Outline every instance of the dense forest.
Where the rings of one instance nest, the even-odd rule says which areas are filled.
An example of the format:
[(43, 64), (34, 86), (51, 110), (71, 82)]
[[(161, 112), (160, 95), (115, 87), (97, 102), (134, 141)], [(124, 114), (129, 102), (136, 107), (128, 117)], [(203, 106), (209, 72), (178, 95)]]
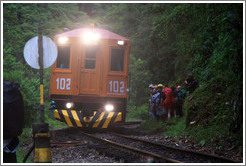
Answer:
[[(170, 85), (180, 85), (184, 87), (184, 80), (188, 74), (192, 74), (199, 83), (199, 86), (192, 95), (187, 96), (184, 105), (184, 112), (186, 124), (186, 128), (195, 131), (202, 129), (208, 137), (224, 138), (233, 135), (241, 144), (243, 137), (243, 88), (243, 3), (237, 3), (115, 3), (81, 3), (77, 4), (57, 3), (3, 3), (3, 81), (11, 81), (20, 83), (22, 93), (24, 98), (26, 126), (30, 126), (33, 122), (38, 121), (39, 95), (39, 71), (32, 68), (26, 64), (23, 55), (24, 46), (27, 41), (38, 34), (38, 25), (42, 25), (43, 35), (51, 37), (64, 31), (87, 26), (91, 23), (96, 23), (96, 27), (107, 29), (130, 39), (131, 45), (129, 72), (129, 93), (128, 106), (140, 107), (148, 102), (148, 84), (168, 83)], [(49, 86), (50, 68), (45, 70), (44, 76), (45, 102), (45, 112), (49, 113)], [(217, 134), (209, 133), (212, 128), (218, 130)], [(196, 125), (190, 126), (190, 121), (196, 121)]]

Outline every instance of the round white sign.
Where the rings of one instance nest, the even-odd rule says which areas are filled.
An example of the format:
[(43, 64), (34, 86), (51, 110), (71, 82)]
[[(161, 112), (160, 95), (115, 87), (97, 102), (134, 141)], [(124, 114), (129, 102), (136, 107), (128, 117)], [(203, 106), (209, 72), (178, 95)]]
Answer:
[[(31, 67), (36, 69), (40, 69), (39, 63), (38, 44), (38, 36), (36, 36), (32, 38), (25, 44), (24, 51), (24, 57), (26, 61)], [(47, 68), (49, 67), (56, 61), (58, 52), (55, 43), (49, 37), (43, 36), (43, 68)]]

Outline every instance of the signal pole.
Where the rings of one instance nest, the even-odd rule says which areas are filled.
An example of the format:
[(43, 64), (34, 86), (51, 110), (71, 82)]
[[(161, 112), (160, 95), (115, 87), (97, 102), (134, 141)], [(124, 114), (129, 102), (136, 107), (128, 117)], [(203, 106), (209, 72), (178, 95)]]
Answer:
[(48, 123), (44, 123), (44, 108), (43, 81), (43, 42), (42, 29), (39, 23), (38, 34), (38, 52), (39, 56), (40, 76), (40, 119), (41, 123), (33, 123), (32, 126), (33, 131), (32, 134), (34, 142), (35, 147), (34, 156), (34, 162), (37, 163), (50, 163), (52, 162), (51, 155), (51, 151), (50, 142), (51, 136), (49, 132), (49, 125)]
[[(34, 143), (35, 152), (34, 157), (34, 162), (39, 163), (48, 163), (52, 162), (51, 158), (51, 154), (50, 141), (51, 135), (49, 132), (49, 125), (48, 123), (44, 123), (45, 120), (44, 115), (44, 96), (43, 77), (43, 73), (44, 69), (50, 67), (56, 61), (58, 53), (56, 44), (51, 39), (47, 37), (42, 35), (42, 29), (40, 21), (39, 23), (38, 32), (38, 36), (36, 36), (27, 41), (24, 48), (24, 57), (28, 65), (35, 69), (39, 69), (40, 77), (40, 104), (39, 108), (40, 112), (40, 117), (38, 121), (38, 122), (32, 124), (32, 136)], [(37, 4), (37, 7), (40, 7), (40, 4)], [(30, 151), (29, 155), (32, 152)], [(25, 158), (28, 157), (27, 155)]]
[(38, 49), (39, 57), (40, 73), (40, 119), (41, 123), (44, 123), (44, 101), (43, 97), (44, 99), (43, 92), (43, 44), (42, 33), (42, 29), (39, 23), (38, 34), (39, 32), (38, 37)]

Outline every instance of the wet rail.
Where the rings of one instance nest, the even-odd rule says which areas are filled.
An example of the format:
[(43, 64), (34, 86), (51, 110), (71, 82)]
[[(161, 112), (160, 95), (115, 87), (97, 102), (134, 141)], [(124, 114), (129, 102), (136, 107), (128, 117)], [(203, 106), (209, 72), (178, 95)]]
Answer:
[(113, 141), (103, 138), (96, 136), (95, 135), (86, 133), (81, 131), (82, 134), (88, 137), (89, 137), (95, 141), (99, 141), (101, 143), (106, 144), (103, 146), (107, 146), (110, 147), (110, 150), (114, 149), (114, 150), (123, 152), (127, 154), (130, 154), (129, 157), (133, 155), (136, 157), (133, 157), (138, 159), (141, 158), (150, 157), (155, 161), (153, 162), (164, 163), (181, 163), (180, 161), (170, 158), (162, 156), (156, 153), (147, 151), (145, 150), (140, 149), (127, 145), (119, 143), (115, 141)]
[[(156, 153), (173, 159), (181, 162), (188, 163), (236, 163), (238, 162), (230, 159), (215, 155), (209, 154), (207, 154), (191, 150), (174, 147), (167, 145), (162, 144), (141, 139), (130, 136), (120, 134), (111, 132), (109, 134), (111, 135), (110, 138), (112, 140), (116, 140), (119, 142), (127, 142), (131, 144), (131, 146), (137, 147), (141, 149)], [(113, 134), (115, 136), (117, 137), (112, 137)], [(121, 140), (122, 138), (126, 140)]]

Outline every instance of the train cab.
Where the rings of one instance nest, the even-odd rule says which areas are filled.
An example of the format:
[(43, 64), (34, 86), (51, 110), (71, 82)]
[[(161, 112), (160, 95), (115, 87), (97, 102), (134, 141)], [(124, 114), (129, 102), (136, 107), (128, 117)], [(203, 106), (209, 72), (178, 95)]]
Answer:
[[(124, 122), (126, 115), (127, 90), (128, 76), (129, 53), (130, 49), (130, 41), (124, 37), (104, 29), (96, 28), (83, 28), (71, 30), (54, 36), (54, 42), (56, 43), (58, 51), (58, 56), (56, 61), (51, 68), (50, 87), (50, 98), (56, 103), (55, 116), (58, 120), (65, 121), (69, 126), (86, 127), (100, 127), (104, 128), (116, 122)], [(106, 126), (106, 121), (108, 122)]]

